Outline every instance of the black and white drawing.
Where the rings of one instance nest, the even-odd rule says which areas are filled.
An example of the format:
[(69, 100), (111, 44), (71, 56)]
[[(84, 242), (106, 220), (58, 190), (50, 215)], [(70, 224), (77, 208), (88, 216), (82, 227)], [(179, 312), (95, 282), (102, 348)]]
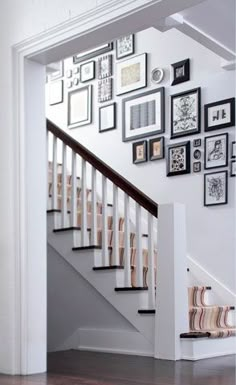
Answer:
[(101, 80), (98, 83), (98, 101), (99, 103), (108, 101), (112, 99), (112, 78), (109, 78)]
[(193, 156), (195, 160), (197, 160), (201, 159), (201, 151), (198, 149), (197, 149), (193, 152)]
[(185, 59), (185, 60), (172, 64), (173, 70), (173, 78), (172, 85), (180, 84), (180, 83), (188, 81), (190, 78), (190, 61), (189, 59)]
[(83, 83), (94, 79), (95, 77), (95, 61), (91, 61), (80, 65), (80, 81)]
[(190, 173), (190, 141), (185, 142), (172, 145), (168, 146), (168, 151), (167, 170), (167, 176), (172, 176), (177, 175), (186, 174)]
[(231, 99), (227, 99), (213, 103), (208, 104), (204, 106), (205, 118), (205, 131), (209, 131), (230, 127), (235, 125), (235, 98), (229, 98)]
[(204, 206), (209, 206), (227, 204), (228, 196), (227, 198), (228, 190), (228, 173), (227, 171), (223, 171), (221, 172), (217, 172), (206, 174), (204, 176)]
[(194, 162), (193, 165), (193, 172), (196, 173), (201, 172), (201, 162), (197, 161), (199, 162)]
[(226, 167), (228, 164), (228, 133), (223, 134), (211, 136), (205, 138), (205, 160), (204, 165), (205, 169), (209, 169), (219, 167)]
[(201, 120), (200, 113), (201, 115), (200, 102), (200, 88), (199, 88), (179, 94), (171, 96), (171, 139), (175, 138), (198, 133), (200, 132), (200, 124)]
[(201, 140), (199, 137), (198, 139), (194, 139), (193, 142), (193, 147), (200, 147), (201, 145)]
[(134, 36), (133, 34), (129, 34), (131, 35), (120, 37), (122, 38), (117, 39), (116, 44), (116, 58), (117, 60), (130, 55), (134, 54)]
[(99, 79), (103, 79), (111, 76), (112, 74), (112, 55), (110, 54), (108, 55), (103, 56), (98, 59), (98, 77)]

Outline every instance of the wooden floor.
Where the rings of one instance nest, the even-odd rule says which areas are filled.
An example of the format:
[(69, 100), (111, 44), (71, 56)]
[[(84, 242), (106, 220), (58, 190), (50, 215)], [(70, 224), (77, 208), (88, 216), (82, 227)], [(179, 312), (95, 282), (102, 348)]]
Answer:
[(131, 356), (73, 351), (71, 351), (49, 354), (48, 359), (48, 373), (46, 374), (23, 377), (18, 376), (14, 377), (0, 375), (0, 385), (235, 385), (235, 356), (230, 356), (205, 360), (196, 362), (180, 361), (175, 363), (170, 361), (155, 360), (151, 358)]

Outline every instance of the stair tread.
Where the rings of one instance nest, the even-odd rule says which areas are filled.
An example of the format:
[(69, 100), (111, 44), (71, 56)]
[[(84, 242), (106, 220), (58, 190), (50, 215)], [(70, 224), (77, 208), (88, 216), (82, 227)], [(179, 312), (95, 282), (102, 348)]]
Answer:
[(110, 270), (122, 269), (123, 271), (124, 267), (125, 266), (114, 265), (110, 265), (112, 266), (107, 266), (95, 267), (97, 266), (93, 267), (94, 272), (95, 271)]
[(143, 315), (148, 314), (155, 314), (156, 313), (155, 309), (139, 309), (138, 312), (140, 314), (145, 314)]

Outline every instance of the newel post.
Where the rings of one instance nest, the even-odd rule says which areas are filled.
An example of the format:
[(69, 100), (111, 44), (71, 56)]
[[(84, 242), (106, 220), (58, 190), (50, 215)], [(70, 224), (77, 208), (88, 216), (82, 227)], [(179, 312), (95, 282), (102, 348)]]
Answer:
[(155, 333), (155, 358), (170, 360), (177, 360), (181, 359), (181, 347), (180, 334), (188, 331), (188, 304), (187, 281), (186, 235), (186, 227), (185, 208), (183, 204), (176, 203), (172, 204), (158, 205), (158, 244), (157, 277), (156, 300)]

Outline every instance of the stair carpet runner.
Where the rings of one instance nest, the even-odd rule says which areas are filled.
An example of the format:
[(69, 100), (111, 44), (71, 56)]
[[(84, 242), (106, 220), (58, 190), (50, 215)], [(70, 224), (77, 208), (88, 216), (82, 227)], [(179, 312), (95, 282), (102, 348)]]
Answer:
[[(130, 256), (131, 278), (131, 286), (136, 288), (136, 235), (134, 232), (130, 232)], [(124, 225), (124, 218), (120, 216), (118, 225), (119, 235), (119, 266), (124, 267), (124, 253), (125, 249), (124, 244), (125, 240)], [(113, 246), (112, 248), (113, 240), (113, 216), (108, 214), (108, 237), (109, 259), (109, 265), (113, 266)], [(102, 202), (97, 202), (97, 245), (92, 245), (95, 246), (102, 247)], [(143, 263), (143, 287), (148, 288), (148, 250), (144, 248), (142, 249)], [(82, 223), (81, 200), (81, 188), (77, 186), (77, 226), (81, 227)], [(91, 189), (87, 189), (87, 227), (90, 231), (92, 224), (92, 217), (91, 213), (92, 209), (92, 203), (89, 199), (91, 193)], [(57, 195), (58, 193), (57, 202), (57, 209), (61, 211), (62, 205), (62, 174), (58, 172)], [(67, 175), (67, 208), (69, 214), (71, 205), (71, 193), (72, 189), (71, 180), (71, 175)], [(48, 194), (50, 198), (52, 195), (52, 182), (51, 171), (49, 168), (48, 187)], [(154, 258), (156, 261), (158, 251), (154, 250)], [(155, 269), (155, 278), (156, 276), (156, 267)]]
[[(208, 288), (205, 286), (195, 286), (188, 288), (189, 308), (189, 332), (181, 334), (181, 337), (201, 337), (205, 336), (209, 338), (224, 338), (236, 335), (236, 328), (230, 325), (228, 321), (228, 315), (232, 307), (228, 306), (207, 305), (205, 301), (205, 294)], [(130, 249), (131, 283), (132, 287), (136, 287), (136, 233), (130, 232)], [(124, 217), (119, 217), (119, 257), (120, 267), (124, 266)], [(102, 203), (97, 201), (97, 238), (98, 246), (102, 247)], [(109, 263), (112, 267), (113, 256), (112, 251), (113, 229), (112, 231), (113, 221), (113, 217), (108, 215), (108, 236), (109, 258)], [(147, 277), (148, 271), (148, 250), (144, 248), (142, 251), (143, 257), (143, 279), (144, 287), (148, 287)], [(81, 188), (77, 186), (77, 226), (81, 227), (82, 222), (81, 207)], [(58, 197), (57, 202), (57, 209), (61, 211), (62, 201), (62, 174), (58, 172), (57, 179), (58, 183), (57, 188)], [(91, 230), (91, 218), (92, 202), (88, 200), (91, 193), (91, 189), (87, 189), (87, 227)], [(67, 206), (68, 212), (70, 212), (71, 196), (71, 175), (67, 175)], [(48, 194), (50, 198), (52, 195), (52, 165), (49, 161)], [(155, 262), (157, 259), (157, 249), (154, 250)], [(156, 278), (156, 265), (155, 267), (155, 280)]]
[(236, 328), (230, 325), (228, 318), (229, 312), (235, 307), (227, 306), (207, 305), (205, 299), (205, 295), (209, 287), (201, 286), (195, 286), (188, 289), (189, 307), (189, 326), (190, 330), (189, 337), (192, 335), (194, 338), (194, 333), (200, 337), (205, 335), (210, 338), (221, 338), (228, 337), (236, 335)]

